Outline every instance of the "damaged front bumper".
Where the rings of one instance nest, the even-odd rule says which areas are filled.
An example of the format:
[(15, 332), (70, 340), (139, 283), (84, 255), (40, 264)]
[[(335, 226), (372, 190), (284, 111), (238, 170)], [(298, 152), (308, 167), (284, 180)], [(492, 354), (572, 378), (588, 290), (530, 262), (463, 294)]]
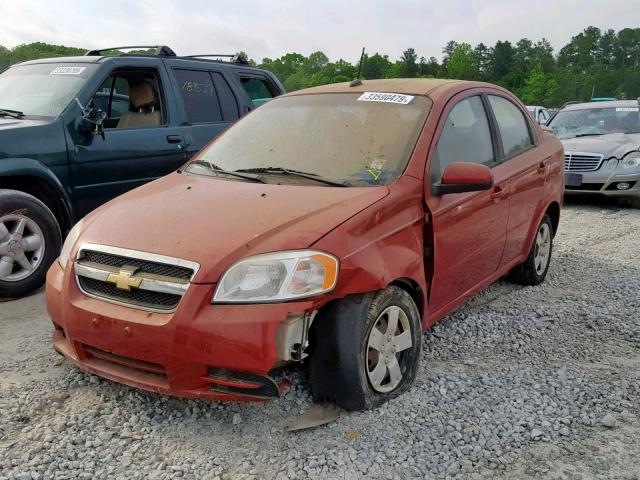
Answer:
[[(48, 311), (54, 324), (53, 347), (84, 370), (114, 381), (150, 391), (175, 396), (216, 400), (261, 401), (278, 397), (289, 384), (285, 382), (277, 384), (270, 375), (274, 369), (289, 362), (303, 360), (310, 327), (319, 305), (311, 300), (278, 304), (250, 305), (210, 305), (214, 285), (191, 284), (175, 312), (154, 313), (91, 298), (82, 293), (75, 281), (65, 281), (65, 273), (57, 262), (48, 271), (46, 297)], [(66, 275), (71, 276), (73, 267), (68, 265)]]

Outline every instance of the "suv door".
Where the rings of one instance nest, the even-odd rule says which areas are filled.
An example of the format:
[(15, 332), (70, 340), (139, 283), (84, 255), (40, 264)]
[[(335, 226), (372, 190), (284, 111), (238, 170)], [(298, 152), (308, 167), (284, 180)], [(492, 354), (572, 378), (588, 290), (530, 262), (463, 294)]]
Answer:
[(489, 94), (487, 96), (495, 124), (504, 163), (499, 168), (506, 171), (510, 178), (509, 194), (510, 198), (510, 207), (507, 228), (507, 241), (501, 265), (507, 264), (529, 249), (525, 244), (531, 225), (544, 194), (545, 185), (549, 177), (549, 158), (540, 157), (537, 137), (529, 116), (511, 100), (499, 94)]
[(237, 99), (223, 73), (207, 68), (191, 67), (177, 61), (168, 60), (167, 63), (170, 69), (178, 99), (178, 103), (182, 110), (182, 129), (186, 142), (187, 158), (191, 158), (197, 152), (232, 123), (239, 118), (239, 108)]
[[(428, 180), (430, 193), (426, 195), (434, 241), (434, 257), (432, 283), (430, 290), (429, 309), (431, 315), (464, 296), (497, 271), (505, 245), (509, 204), (506, 198), (508, 187), (505, 173), (495, 169), (501, 156), (487, 114), (486, 103), (478, 90), (458, 95), (450, 101), (442, 116), (437, 130), (438, 140), (429, 160)], [(454, 162), (469, 162), (485, 164), (493, 169), (494, 187), (485, 191), (441, 195), (437, 194), (437, 185), (446, 166)]]
[[(74, 145), (69, 150), (71, 179), (78, 213), (81, 217), (112, 198), (154, 179), (161, 177), (180, 167), (186, 160), (183, 137), (178, 127), (170, 124), (170, 115), (167, 110), (171, 91), (161, 65), (157, 60), (157, 67), (120, 66), (111, 70), (92, 97), (95, 104), (102, 108), (106, 106), (107, 118), (104, 125), (104, 139), (92, 133), (80, 132), (74, 129), (70, 133)], [(145, 103), (145, 107), (136, 107), (132, 92)], [(155, 96), (152, 102), (148, 97), (151, 93)], [(128, 106), (123, 112), (123, 104)]]

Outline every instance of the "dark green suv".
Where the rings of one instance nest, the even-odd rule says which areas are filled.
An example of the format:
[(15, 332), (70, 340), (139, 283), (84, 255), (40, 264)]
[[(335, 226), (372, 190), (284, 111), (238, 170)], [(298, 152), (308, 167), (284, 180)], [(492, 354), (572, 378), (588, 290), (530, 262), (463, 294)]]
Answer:
[(87, 213), (114, 197), (177, 169), (210, 140), (241, 116), (273, 97), (284, 93), (284, 88), (273, 74), (250, 66), (237, 56), (228, 61), (212, 60), (211, 56), (181, 57), (165, 46), (156, 48), (154, 55), (130, 54), (106, 56), (102, 53), (115, 49), (89, 51), (86, 56), (35, 60), (12, 66), (0, 74), (0, 297), (20, 296), (38, 288), (43, 282), (47, 269), (59, 254), (62, 234)]

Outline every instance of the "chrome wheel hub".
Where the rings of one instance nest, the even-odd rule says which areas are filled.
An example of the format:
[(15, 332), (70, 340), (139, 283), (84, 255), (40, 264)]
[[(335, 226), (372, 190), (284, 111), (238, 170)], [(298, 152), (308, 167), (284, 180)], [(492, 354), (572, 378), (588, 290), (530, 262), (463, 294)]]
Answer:
[(405, 312), (399, 306), (390, 306), (381, 313), (374, 324), (369, 335), (366, 358), (368, 379), (373, 389), (379, 392), (385, 393), (394, 390), (400, 383), (404, 374), (402, 363), (404, 351), (412, 347), (412, 336), (410, 323)]
[(35, 221), (23, 215), (17, 214), (9, 214), (0, 217), (0, 281), (13, 282), (23, 280), (31, 275), (41, 263), (43, 259), (45, 248), (44, 236), (42, 231)]
[(549, 226), (544, 222), (540, 227), (536, 237), (534, 257), (534, 263), (537, 275), (542, 275), (547, 267), (549, 261), (551, 248), (551, 234)]

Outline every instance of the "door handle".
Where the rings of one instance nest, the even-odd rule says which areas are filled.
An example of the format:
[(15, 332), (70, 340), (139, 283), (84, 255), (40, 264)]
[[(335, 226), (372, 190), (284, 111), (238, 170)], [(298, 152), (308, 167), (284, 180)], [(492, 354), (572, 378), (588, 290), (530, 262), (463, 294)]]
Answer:
[(547, 172), (547, 167), (546, 163), (542, 162), (538, 165), (537, 170), (537, 171), (539, 174), (543, 174)]
[(167, 135), (166, 140), (167, 138), (168, 143), (177, 144), (182, 143), (182, 137), (179, 135)]
[(493, 200), (498, 200), (505, 197), (507, 194), (507, 189), (501, 186), (495, 186), (493, 191), (490, 196)]

